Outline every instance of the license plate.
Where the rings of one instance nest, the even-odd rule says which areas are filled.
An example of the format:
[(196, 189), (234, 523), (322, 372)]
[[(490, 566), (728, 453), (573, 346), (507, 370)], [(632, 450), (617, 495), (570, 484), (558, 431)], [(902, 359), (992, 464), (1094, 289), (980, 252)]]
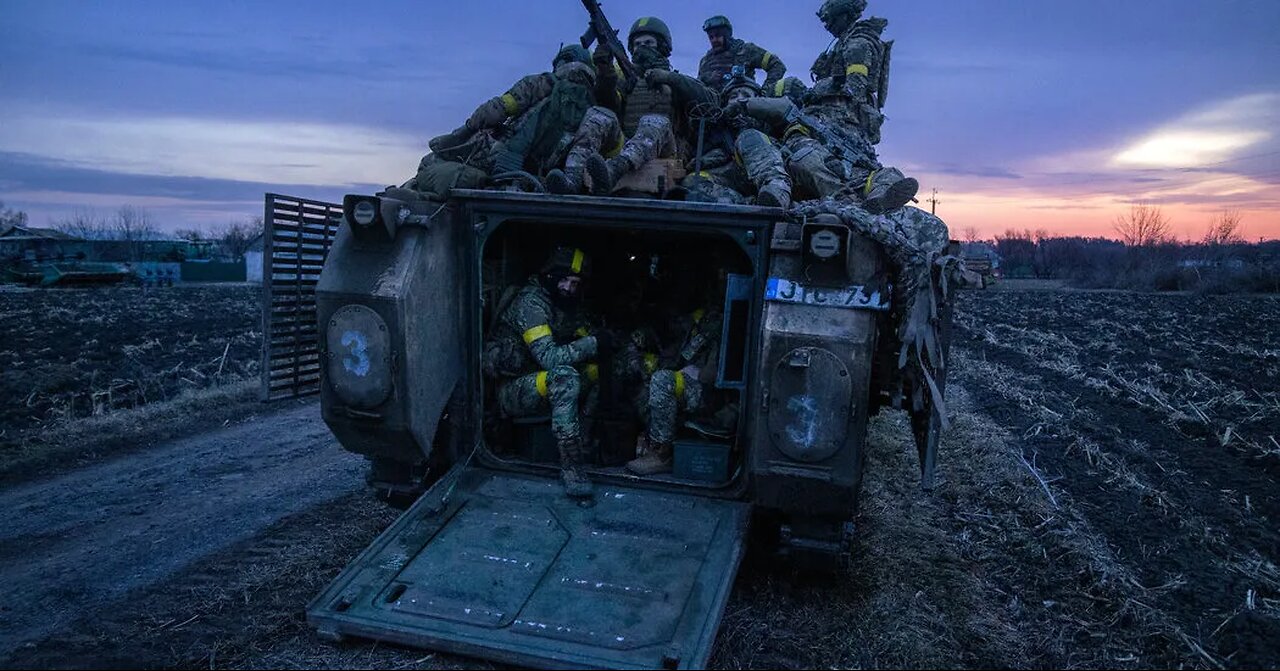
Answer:
[(819, 287), (805, 286), (797, 282), (780, 278), (768, 278), (764, 298), (769, 301), (791, 303), (838, 308), (884, 311), (890, 308), (888, 296), (879, 291), (871, 291), (861, 285), (842, 287)]

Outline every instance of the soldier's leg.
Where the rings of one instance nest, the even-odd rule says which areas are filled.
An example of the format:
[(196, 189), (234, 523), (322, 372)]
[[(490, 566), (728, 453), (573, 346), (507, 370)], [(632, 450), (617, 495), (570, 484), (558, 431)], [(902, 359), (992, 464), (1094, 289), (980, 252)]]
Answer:
[(547, 176), (547, 186), (553, 193), (574, 194), (582, 192), (585, 188), (585, 183), (583, 178), (588, 160), (591, 156), (615, 156), (622, 148), (624, 139), (617, 116), (609, 109), (597, 105), (588, 109), (575, 134), (565, 161), (564, 170), (551, 170)]
[(482, 188), (488, 183), (488, 175), (486, 171), (458, 162), (445, 160), (434, 154), (428, 154), (421, 160), (415, 180), (416, 191), (442, 200), (450, 188)]
[[(540, 391), (546, 388), (545, 373), (540, 372), (526, 375), (500, 383), (498, 390), (499, 407), (505, 416), (517, 418), (549, 413), (550, 407), (546, 394)], [(540, 376), (543, 381), (539, 382)]]
[(678, 371), (663, 370), (655, 372), (650, 381), (648, 420), (647, 424), (649, 452), (627, 464), (627, 469), (638, 474), (647, 475), (671, 471), (673, 453), (672, 449), (679, 413), (697, 411), (701, 406), (703, 393), (702, 384)]
[(757, 188), (757, 204), (766, 206), (787, 208), (790, 204), (792, 183), (785, 167), (781, 152), (768, 136), (759, 130), (748, 129), (739, 133), (735, 143), (736, 153), (750, 181)]
[(592, 180), (592, 192), (598, 195), (605, 195), (609, 193), (618, 179), (629, 172), (640, 169), (650, 160), (672, 156), (675, 149), (675, 139), (672, 124), (667, 116), (652, 114), (643, 116), (639, 120), (635, 134), (627, 140), (618, 156), (605, 160), (598, 156), (591, 157), (586, 166)]
[(793, 135), (787, 142), (788, 155), (786, 161), (786, 169), (792, 180), (793, 188), (792, 195), (795, 200), (818, 199), (836, 194), (848, 184), (850, 177), (847, 173), (843, 163), (835, 158), (819, 141), (802, 135)]
[(685, 201), (733, 204), (748, 204), (751, 200), (741, 192), (742, 182), (746, 180), (745, 174), (735, 175), (730, 173), (743, 173), (742, 168), (734, 163), (722, 167), (689, 174), (681, 181), (681, 186), (687, 190)]
[(855, 169), (852, 176), (853, 184), (857, 186), (855, 194), (862, 202), (862, 208), (874, 214), (880, 214), (896, 210), (910, 203), (918, 191), (919, 185), (917, 180), (906, 176), (898, 169), (891, 167), (883, 167), (875, 170)]

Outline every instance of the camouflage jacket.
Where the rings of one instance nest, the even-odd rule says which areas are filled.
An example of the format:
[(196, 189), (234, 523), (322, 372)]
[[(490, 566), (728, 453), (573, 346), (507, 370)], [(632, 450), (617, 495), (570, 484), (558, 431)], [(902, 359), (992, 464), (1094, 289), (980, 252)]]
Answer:
[(678, 361), (673, 368), (681, 368), (692, 365), (700, 369), (699, 380), (705, 383), (713, 383), (718, 373), (719, 351), (723, 320), (721, 313), (716, 310), (698, 309), (691, 313), (677, 318), (677, 332), (682, 334), (678, 351)]
[(738, 39), (731, 39), (724, 50), (708, 50), (699, 63), (698, 79), (714, 91), (720, 91), (725, 84), (725, 77), (731, 73), (733, 66), (738, 65), (744, 66), (746, 76), (754, 80), (756, 68), (766, 71), (766, 76), (763, 86), (767, 91), (785, 76), (786, 66), (777, 56), (753, 43)]
[(855, 101), (872, 102), (878, 84), (886, 46), (879, 36), (887, 25), (887, 20), (873, 17), (858, 21), (832, 44), (830, 48), (819, 56), (811, 68), (811, 74), (814, 81), (845, 76), (845, 86)]
[(546, 290), (535, 275), (516, 295), (498, 317), (492, 329), (492, 335), (484, 350), (484, 371), (492, 377), (514, 377), (563, 365), (574, 366), (585, 363), (595, 357), (597, 348), (596, 338), (586, 334), (586, 325), (583, 318), (566, 312), (555, 306)]
[(467, 120), (466, 126), (472, 130), (480, 130), (497, 127), (510, 118), (514, 118), (529, 110), (550, 94), (555, 84), (555, 77), (550, 71), (526, 76), (520, 79), (503, 94), (489, 99), (478, 107)]
[[(651, 69), (668, 71), (671, 75), (661, 87), (662, 95), (670, 97), (670, 116), (675, 134), (691, 142), (696, 141), (696, 124), (691, 122), (688, 113), (694, 106), (703, 103), (718, 105), (720, 98), (697, 79), (675, 71), (666, 65)], [(633, 88), (625, 90), (621, 83), (620, 68), (600, 68), (595, 87), (595, 98), (598, 104), (615, 112), (623, 126), (624, 130), (628, 128), (628, 101), (633, 98), (637, 100), (649, 98), (644, 94), (650, 90), (642, 79), (635, 82)]]

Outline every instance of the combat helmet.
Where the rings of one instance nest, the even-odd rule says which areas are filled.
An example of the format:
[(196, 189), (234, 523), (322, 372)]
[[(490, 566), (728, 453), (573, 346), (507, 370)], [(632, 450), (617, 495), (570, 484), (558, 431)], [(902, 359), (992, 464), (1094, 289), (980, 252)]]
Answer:
[(735, 65), (730, 73), (724, 76), (725, 82), (721, 89), (720, 95), (722, 104), (727, 103), (729, 99), (731, 92), (740, 88), (747, 88), (755, 92), (756, 96), (760, 97), (764, 95), (763, 88), (751, 78), (746, 76), (744, 67), (740, 65)]
[(859, 19), (867, 7), (867, 0), (825, 0), (816, 13), (818, 17), (826, 27), (833, 32), (840, 33), (845, 31)]
[(670, 31), (665, 22), (656, 17), (648, 16), (637, 19), (633, 24), (628, 34), (628, 48), (636, 35), (647, 34), (653, 34), (658, 39), (658, 49), (661, 56), (665, 58), (670, 56), (672, 49), (672, 39)]
[(593, 63), (591, 54), (588, 50), (577, 43), (570, 43), (561, 47), (554, 58), (552, 64), (554, 68), (566, 62), (576, 62), (588, 65), (592, 65)]
[(553, 251), (542, 269), (542, 273), (559, 277), (574, 275), (585, 277), (591, 273), (590, 260), (582, 249), (568, 246), (560, 246)]
[(704, 32), (708, 32), (716, 28), (723, 28), (726, 32), (727, 38), (732, 38), (733, 32), (733, 28), (729, 19), (723, 15), (717, 15), (709, 18), (704, 22), (703, 27)]
[(589, 87), (594, 86), (597, 73), (589, 51), (578, 44), (574, 43), (562, 47), (553, 60), (553, 72), (557, 78), (564, 79)]

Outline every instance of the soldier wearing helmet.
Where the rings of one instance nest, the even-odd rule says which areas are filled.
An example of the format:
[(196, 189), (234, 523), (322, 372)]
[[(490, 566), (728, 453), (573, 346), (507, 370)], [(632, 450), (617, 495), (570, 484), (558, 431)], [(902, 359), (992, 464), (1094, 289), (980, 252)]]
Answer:
[[(710, 145), (721, 150), (722, 159), (718, 165), (714, 162), (704, 163), (704, 169), (688, 176), (682, 184), (690, 192), (687, 199), (734, 203), (746, 202), (742, 194), (756, 192), (755, 203), (759, 205), (787, 208), (791, 201), (792, 181), (787, 172), (781, 151), (768, 134), (769, 125), (741, 113), (722, 116), (720, 124), (714, 129)], [(740, 108), (744, 102), (762, 95), (762, 88), (746, 76), (741, 66), (736, 66), (722, 91), (723, 104), (731, 108)]]
[(428, 142), (433, 153), (423, 158), (413, 185), (420, 191), (441, 195), (453, 186), (483, 187), (491, 174), (516, 170), (538, 172), (563, 160), (570, 139), (582, 122), (587, 109), (593, 105), (596, 74), (589, 52), (577, 43), (561, 47), (552, 61), (553, 71), (528, 75), (520, 79), (503, 94), (489, 99), (477, 107), (462, 126)]
[(813, 131), (797, 119), (798, 108), (788, 97), (768, 98), (741, 93), (727, 104), (725, 112), (728, 117), (746, 116), (754, 120), (772, 137), (780, 139), (786, 171), (791, 181), (793, 199), (802, 200), (838, 197), (854, 201), (867, 211), (878, 214), (896, 210), (907, 204), (915, 195), (919, 186), (917, 180), (907, 177), (898, 169), (881, 165), (873, 149), (867, 146), (869, 154), (856, 156), (838, 155), (814, 136)]
[[(688, 110), (696, 104), (715, 101), (715, 96), (696, 79), (673, 71), (668, 59), (672, 48), (670, 31), (664, 22), (655, 17), (642, 17), (633, 24), (628, 35), (628, 46), (632, 62), (643, 77), (632, 84), (628, 90), (620, 90), (617, 71), (613, 66), (611, 53), (605, 49), (595, 51), (595, 65), (600, 74), (596, 87), (596, 101), (617, 113), (622, 130), (627, 139), (617, 155), (607, 159), (598, 152), (588, 157), (586, 168), (591, 180), (591, 192), (597, 194), (608, 194), (621, 176), (638, 169), (654, 158), (687, 158), (692, 152), (688, 150), (696, 140), (696, 132), (688, 117)], [(587, 143), (607, 147), (604, 141), (592, 141)]]
[(887, 90), (889, 59), (892, 43), (883, 41), (881, 36), (888, 23), (885, 19), (875, 17), (861, 19), (867, 5), (866, 0), (825, 0), (816, 15), (835, 39), (830, 48), (818, 57), (811, 69), (811, 76), (817, 85), (812, 93), (814, 100), (831, 109), (831, 114), (860, 129), (872, 144), (878, 144), (883, 116), (881, 112)]
[(756, 68), (766, 71), (764, 89), (771, 89), (785, 76), (786, 66), (776, 55), (752, 43), (733, 37), (733, 26), (727, 17), (720, 15), (706, 19), (702, 28), (707, 33), (710, 47), (699, 63), (698, 79), (714, 90), (721, 88), (732, 75), (733, 67), (741, 65), (744, 69), (746, 77), (754, 81)]
[(589, 260), (581, 248), (561, 247), (555, 250), (540, 272), (534, 274), (507, 305), (501, 309), (484, 350), (484, 372), (496, 381), (499, 407), (506, 417), (523, 417), (550, 414), (552, 427), (561, 457), (561, 479), (567, 494), (574, 497), (590, 497), (592, 486), (582, 470), (585, 457), (585, 437), (582, 425), (582, 416), (591, 397), (586, 391), (585, 371), (597, 355), (598, 335), (585, 335), (579, 309), (583, 280), (589, 273)]

